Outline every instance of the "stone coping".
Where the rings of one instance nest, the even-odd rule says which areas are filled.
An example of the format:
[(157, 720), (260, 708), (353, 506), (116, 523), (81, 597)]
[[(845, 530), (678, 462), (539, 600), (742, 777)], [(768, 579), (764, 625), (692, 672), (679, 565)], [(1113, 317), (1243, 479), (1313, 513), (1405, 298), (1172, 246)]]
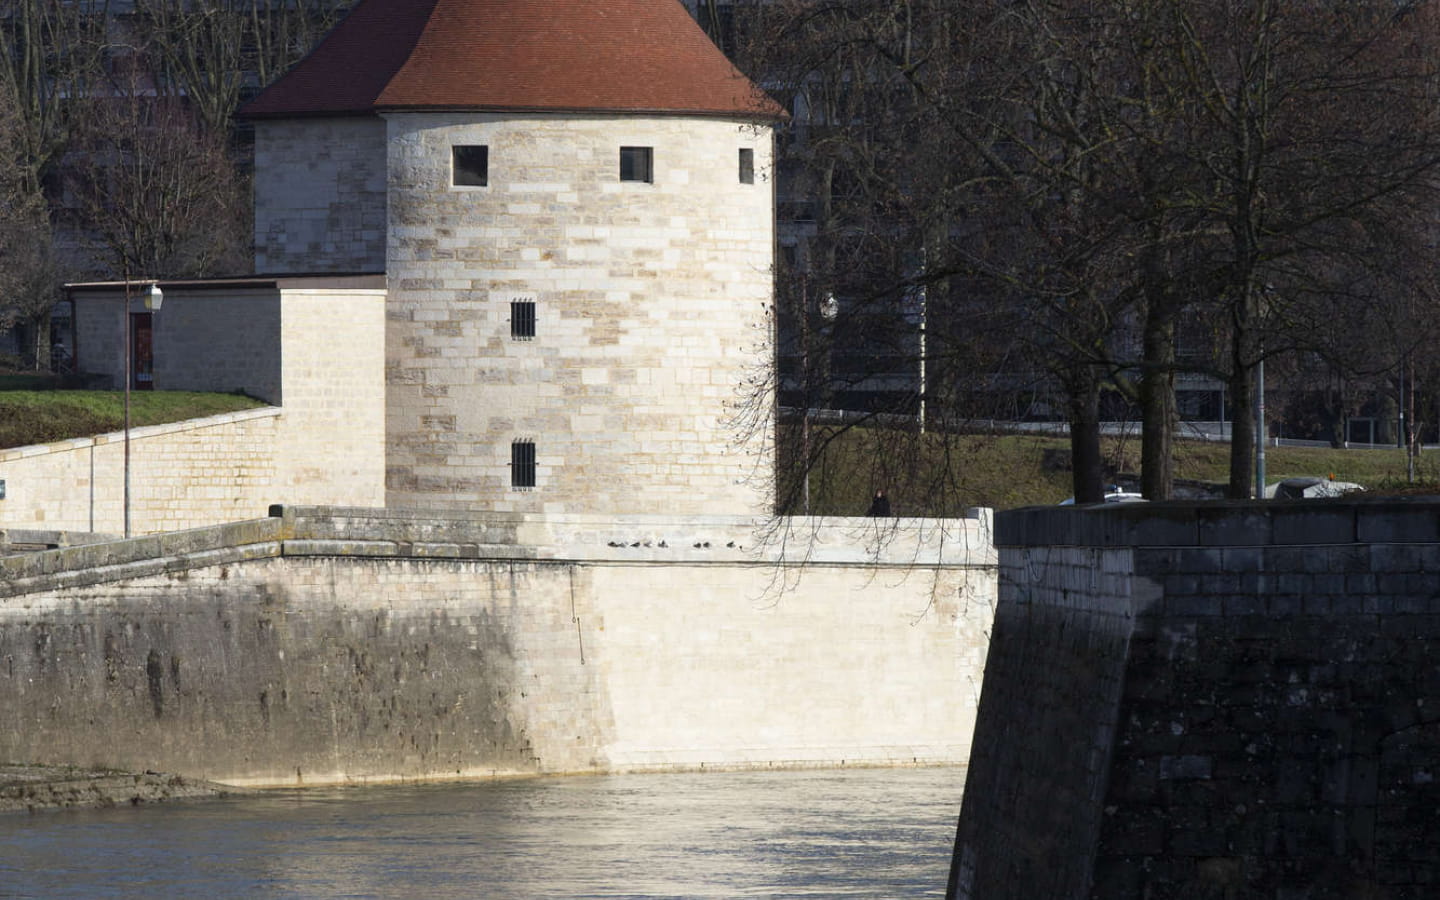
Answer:
[(50, 549), (118, 540), (122, 536), (115, 534), (60, 530), (22, 529), (0, 527), (0, 555), (4, 554), (8, 549), (16, 547), (32, 547), (40, 549)]
[(1155, 503), (1118, 503), (1060, 507), (1030, 507), (1000, 512), (995, 517), (995, 544), (999, 547), (1054, 546), (1084, 546), (1088, 547), (1320, 545), (1362, 543), (1428, 543), (1440, 541), (1440, 497), (1395, 497), (1331, 498), (1277, 501), (1170, 501)]
[(0, 557), (0, 598), (63, 590), (127, 579), (274, 557), (398, 558), (604, 565), (771, 565), (787, 567), (835, 565), (907, 569), (996, 566), (990, 535), (990, 510), (974, 510), (967, 519), (780, 518), (559, 515), (276, 505), (268, 518)]
[[(162, 424), (130, 428), (131, 441), (220, 426), (257, 419), (280, 416), (283, 411), (280, 407), (267, 406)], [(0, 449), (0, 463), (60, 452), (79, 450), (123, 442), (125, 434), (123, 430), (103, 434), (19, 447)]]

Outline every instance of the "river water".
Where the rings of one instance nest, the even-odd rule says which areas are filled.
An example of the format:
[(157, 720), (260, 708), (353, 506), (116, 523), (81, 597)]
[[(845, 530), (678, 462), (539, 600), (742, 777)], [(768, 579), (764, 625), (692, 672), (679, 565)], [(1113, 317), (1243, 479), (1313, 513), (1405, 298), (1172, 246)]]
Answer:
[(272, 791), (253, 796), (161, 806), (0, 816), (0, 898), (403, 898), (409, 900), (548, 898), (901, 898), (943, 896), (964, 777), (963, 768), (815, 770), (545, 778), (491, 783)]

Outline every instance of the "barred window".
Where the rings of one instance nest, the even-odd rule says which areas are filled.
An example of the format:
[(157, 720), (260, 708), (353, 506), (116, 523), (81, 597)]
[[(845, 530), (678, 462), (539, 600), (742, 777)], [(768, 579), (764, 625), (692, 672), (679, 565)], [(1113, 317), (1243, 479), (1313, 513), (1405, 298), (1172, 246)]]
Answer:
[(621, 146), (620, 151), (620, 180), (624, 181), (653, 183), (653, 148), (647, 147)]
[(749, 148), (741, 148), (739, 151), (739, 182), (745, 184), (754, 184), (755, 180), (754, 169), (754, 150)]
[(518, 300), (511, 301), (510, 308), (511, 335), (513, 340), (532, 340), (536, 335), (536, 303), (532, 300)]
[(536, 487), (536, 454), (535, 443), (531, 440), (517, 440), (512, 443), (511, 451), (512, 488), (521, 489), (527, 489)]

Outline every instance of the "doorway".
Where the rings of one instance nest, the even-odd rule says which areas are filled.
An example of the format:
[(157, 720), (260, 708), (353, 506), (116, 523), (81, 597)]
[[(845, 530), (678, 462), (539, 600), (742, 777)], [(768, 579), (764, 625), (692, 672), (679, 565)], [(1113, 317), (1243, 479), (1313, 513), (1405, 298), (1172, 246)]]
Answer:
[(153, 349), (153, 314), (149, 312), (131, 313), (132, 390), (152, 390), (154, 358)]

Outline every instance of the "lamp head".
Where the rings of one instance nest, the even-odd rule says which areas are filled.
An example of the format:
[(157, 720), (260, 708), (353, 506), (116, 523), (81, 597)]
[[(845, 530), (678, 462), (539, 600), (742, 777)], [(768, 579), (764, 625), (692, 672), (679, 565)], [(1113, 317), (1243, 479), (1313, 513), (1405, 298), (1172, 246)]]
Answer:
[(819, 310), (823, 318), (828, 321), (834, 321), (838, 315), (839, 309), (839, 304), (833, 292), (827, 292), (824, 296), (819, 305)]
[(160, 311), (163, 300), (163, 293), (157, 284), (152, 283), (144, 296), (144, 304), (147, 310)]

